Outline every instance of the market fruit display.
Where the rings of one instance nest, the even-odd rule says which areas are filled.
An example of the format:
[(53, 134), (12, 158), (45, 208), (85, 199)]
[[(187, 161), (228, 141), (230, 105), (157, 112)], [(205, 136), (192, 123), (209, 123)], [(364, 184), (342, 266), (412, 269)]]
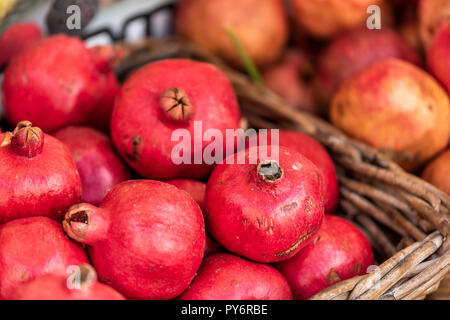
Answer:
[[(182, 59), (171, 59), (151, 63), (139, 69), (123, 84), (118, 95), (111, 119), (111, 137), (116, 148), (129, 165), (142, 176), (151, 179), (163, 180), (181, 178), (199, 179), (207, 177), (215, 166), (204, 161), (203, 152), (210, 141), (203, 141), (203, 133), (209, 129), (219, 130), (225, 136), (225, 129), (238, 129), (240, 125), (241, 115), (234, 91), (228, 78), (216, 67), (210, 64)], [(181, 163), (175, 163), (173, 159), (174, 152), (178, 156), (182, 153)], [(175, 142), (172, 138), (172, 133), (179, 128), (180, 135)], [(196, 134), (196, 124), (201, 126), (200, 132)], [(173, 149), (181, 143), (181, 152)], [(185, 141), (184, 133), (190, 137)], [(226, 146), (224, 143), (224, 155)]]
[(81, 201), (90, 203), (95, 205), (99, 205), (108, 192), (117, 184), (130, 179), (131, 175), (129, 171), (115, 152), (109, 137), (93, 128), (69, 126), (54, 133), (53, 136), (65, 144), (70, 150), (80, 176), (82, 184), (82, 196)]
[(333, 98), (330, 111), (330, 117), (333, 124), (355, 138), (359, 139), (380, 150), (397, 162), (407, 170), (413, 170), (418, 168), (447, 146), (450, 135), (450, 108), (448, 95), (439, 83), (430, 74), (407, 62), (393, 58), (389, 58), (376, 62), (345, 82)]
[(283, 6), (282, 0), (218, 0), (214, 1), (206, 0), (182, 0), (177, 3), (175, 22), (177, 32), (206, 49), (221, 56), (237, 66), (242, 66), (242, 61), (237, 53), (227, 32), (227, 28), (231, 29), (253, 61), (258, 65), (265, 65), (275, 61), (281, 54), (284, 46), (287, 42), (289, 32), (287, 15)]
[(189, 287), (180, 297), (181, 300), (288, 300), (292, 299), (292, 294), (287, 282), (279, 272), (272, 266), (249, 261), (231, 254), (222, 254), (218, 253), (211, 256), (205, 259), (200, 268), (197, 275)]
[(93, 265), (97, 272), (100, 280), (111, 286), (129, 299), (173, 299), (185, 290), (194, 276), (202, 260), (205, 244), (205, 233), (202, 213), (198, 205), (188, 194), (169, 184), (151, 180), (136, 180), (124, 182), (114, 187), (105, 198), (99, 207), (88, 204), (79, 204), (72, 207), (66, 214), (63, 226), (69, 237), (86, 245)]
[(34, 216), (45, 216), (61, 222), (67, 209), (72, 205), (80, 202), (82, 189), (80, 177), (69, 150), (63, 143), (51, 136), (46, 134), (39, 128), (34, 126), (28, 121), (23, 121), (17, 124), (14, 132), (0, 133), (0, 224), (16, 219)]
[(6, 117), (10, 124), (14, 124), (20, 121), (27, 120), (40, 127), (45, 132), (50, 133), (69, 125), (92, 125), (107, 131), (109, 124), (109, 120), (118, 86), (116, 78), (112, 71), (108, 60), (95, 54), (96, 51), (88, 49), (83, 41), (77, 38), (63, 35), (55, 35), (44, 39), (21, 51), (8, 66), (5, 72), (2, 88), (4, 109)]
[(54, 275), (67, 276), (67, 270), (70, 266), (88, 263), (88, 259), (82, 247), (67, 238), (60, 224), (46, 217), (29, 217), (31, 218), (18, 219), (11, 221), (0, 226), (0, 300), (9, 299), (13, 299), (18, 289), (23, 285), (44, 275)]
[(40, 277), (35, 280), (23, 285), (15, 296), (15, 300), (125, 300), (125, 298), (119, 293), (110, 287), (97, 281), (97, 277), (94, 268), (87, 264), (83, 264), (79, 266), (80, 275), (78, 280), (73, 278), (80, 283), (73, 283), (74, 288), (69, 288), (67, 284), (71, 279), (66, 276), (58, 275), (47, 275)]
[(361, 231), (344, 219), (340, 217), (331, 215), (325, 215), (321, 228), (314, 236), (312, 241), (296, 255), (291, 259), (278, 263), (277, 267), (289, 283), (295, 299), (307, 299), (324, 289), (338, 282), (356, 276), (365, 274), (368, 267), (374, 264), (374, 256), (369, 242)]
[[(260, 155), (259, 148), (267, 147), (268, 155), (274, 146), (260, 146), (243, 150), (232, 156), (234, 160), (234, 165), (226, 161), (216, 167), (208, 180), (206, 194), (206, 221), (208, 229), (215, 240), (228, 250), (234, 253), (258, 262), (274, 262), (288, 259), (297, 253), (318, 230), (322, 220), (324, 212), (322, 178), (316, 166), (304, 156), (292, 150), (279, 146), (279, 159), (274, 160), (269, 156), (264, 157)], [(236, 164), (241, 157), (246, 159), (245, 164)]]

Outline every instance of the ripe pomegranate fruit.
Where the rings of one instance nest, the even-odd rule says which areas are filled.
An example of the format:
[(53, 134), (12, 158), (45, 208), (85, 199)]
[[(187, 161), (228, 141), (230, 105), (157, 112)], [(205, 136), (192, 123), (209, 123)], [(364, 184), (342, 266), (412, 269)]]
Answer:
[(240, 42), (254, 62), (258, 65), (264, 65), (274, 61), (280, 56), (288, 38), (288, 19), (281, 0), (217, 0), (213, 1), (207, 0), (180, 0), (176, 8), (175, 23), (177, 32), (206, 49), (221, 56), (237, 66), (242, 66), (242, 62), (229, 36), (226, 31), (226, 27), (231, 28)]
[(263, 74), (265, 85), (274, 92), (278, 94), (286, 103), (294, 108), (299, 109), (318, 114), (323, 113), (318, 109), (316, 108), (314, 100), (314, 93), (309, 80), (313, 72), (313, 66), (308, 56), (302, 51), (294, 49), (291, 49), (286, 52), (280, 62), (267, 68)]
[(450, 23), (450, 2), (447, 0), (420, 0), (418, 8), (419, 22), (419, 27), (420, 35), (424, 46), (426, 49), (430, 45), (434, 38), (437, 31), (443, 22)]
[[(87, 264), (83, 264), (79, 266), (79, 279), (74, 277), (75, 283), (72, 283), (70, 276), (56, 275), (46, 275), (41, 277), (22, 286), (18, 291), (15, 297), (16, 300), (124, 300), (125, 298), (119, 293), (110, 287), (97, 281), (97, 276), (94, 268)], [(69, 284), (74, 287), (68, 287)]]
[(70, 126), (55, 132), (53, 135), (67, 146), (71, 152), (82, 181), (82, 201), (90, 203), (95, 205), (99, 205), (107, 193), (117, 184), (130, 178), (130, 173), (115, 152), (109, 138), (102, 133), (92, 128)]
[(436, 158), (426, 166), (422, 174), (422, 178), (432, 184), (446, 193), (450, 195), (450, 148)]
[(70, 153), (65, 145), (51, 136), (44, 134), (41, 129), (32, 125), (29, 121), (21, 121), (17, 126), (14, 131), (0, 134), (0, 224), (15, 219), (33, 216), (46, 216), (61, 222), (65, 212), (72, 205), (79, 202), (81, 198), (81, 183), (80, 178)]
[[(147, 178), (162, 180), (178, 178), (187, 178), (198, 179), (206, 177), (213, 170), (213, 165), (204, 162), (203, 151), (211, 142), (203, 140), (203, 133), (210, 129), (218, 131), (225, 137), (225, 129), (238, 129), (241, 116), (234, 92), (230, 82), (222, 72), (212, 65), (183, 59), (173, 59), (160, 61), (146, 65), (136, 72), (123, 84), (112, 114), (111, 127), (112, 140), (117, 149), (130, 166), (143, 176)], [(173, 154), (180, 155), (175, 151), (180, 144), (190, 151), (183, 150), (182, 163), (174, 163)], [(182, 141), (172, 141), (172, 135), (177, 128), (180, 135), (188, 134), (189, 138), (182, 136)], [(223, 143), (225, 155), (226, 143)], [(200, 156), (200, 161), (195, 160)]]
[(31, 217), (27, 218), (14, 220), (0, 226), (0, 299), (13, 299), (20, 286), (39, 277), (49, 274), (58, 275), (66, 275), (67, 267), (74, 265), (78, 265), (89, 261), (83, 249), (66, 237), (61, 227), (57, 222), (45, 217)]
[(19, 53), (6, 69), (3, 82), (4, 107), (6, 118), (13, 124), (26, 118), (46, 132), (52, 133), (58, 129), (69, 125), (92, 124), (104, 130), (108, 128), (110, 115), (118, 86), (117, 81), (109, 65), (109, 61), (105, 58), (96, 54), (97, 51), (88, 49), (82, 41), (77, 38), (63, 35), (55, 35), (42, 40)]
[(379, 30), (370, 30), (366, 28), (359, 28), (343, 34), (335, 39), (325, 51), (320, 56), (318, 62), (317, 72), (315, 76), (315, 84), (317, 96), (320, 104), (327, 108), (334, 94), (345, 81), (358, 72), (363, 70), (375, 62), (383, 59), (392, 57), (408, 61), (417, 65), (421, 65), (421, 58), (415, 50), (393, 30), (386, 28)]
[(428, 50), (427, 55), (427, 64), (428, 68), (433, 75), (441, 82), (446, 89), (449, 94), (450, 92), (450, 21), (448, 22), (443, 22)]
[(25, 23), (16, 23), (12, 25), (7, 29), (0, 35), (0, 67), (5, 65), (16, 55), (21, 51), (26, 48), (38, 41), (42, 36), (42, 32), (39, 26), (32, 22), (27, 22)]
[[(268, 153), (260, 151), (266, 147), (259, 146), (247, 149), (239, 152), (226, 159), (225, 163), (217, 165), (207, 183), (206, 200), (207, 209), (205, 216), (209, 230), (214, 238), (229, 251), (259, 262), (274, 262), (288, 259), (294, 255), (306, 244), (306, 240), (314, 234), (320, 226), (324, 211), (322, 177), (315, 165), (302, 155), (290, 149), (283, 147), (266, 146)], [(236, 162), (241, 158), (245, 159), (245, 164)], [(278, 157), (275, 156), (278, 148)], [(232, 159), (235, 164), (231, 164)]]
[(292, 294), (287, 282), (279, 272), (273, 267), (268, 265), (252, 262), (230, 254), (214, 254), (204, 260), (199, 270), (197, 275), (189, 287), (180, 297), (181, 300), (292, 300)]
[(93, 264), (101, 281), (110, 285), (129, 299), (173, 299), (187, 288), (201, 263), (205, 244), (205, 234), (202, 214), (200, 208), (188, 194), (169, 184), (151, 180), (125, 181), (115, 187), (108, 193), (99, 208), (89, 204), (74, 205), (66, 214), (63, 226), (69, 237), (86, 245)]
[(441, 86), (428, 74), (412, 64), (397, 59), (389, 58), (375, 63), (353, 77), (343, 84), (333, 99), (330, 112), (330, 117), (333, 123), (350, 135), (368, 143), (383, 152), (397, 162), (407, 170), (413, 170), (417, 168), (447, 146), (450, 133), (450, 113), (449, 98)]
[(315, 37), (320, 38), (330, 38), (335, 36), (342, 32), (355, 27), (362, 27), (366, 25), (366, 21), (368, 17), (367, 10), (369, 6), (373, 5), (382, 6), (382, 11), (381, 16), (390, 14), (383, 0), (348, 0), (344, 1), (340, 0), (291, 0), (293, 16), (299, 26)]
[(321, 228), (315, 236), (313, 241), (304, 248), (296, 255), (291, 259), (278, 263), (277, 266), (290, 285), (293, 295), (295, 299), (307, 299), (326, 288), (340, 281), (351, 278), (355, 276), (365, 274), (368, 267), (374, 263), (373, 253), (370, 245), (364, 234), (349, 222), (342, 218), (330, 215), (325, 215)]

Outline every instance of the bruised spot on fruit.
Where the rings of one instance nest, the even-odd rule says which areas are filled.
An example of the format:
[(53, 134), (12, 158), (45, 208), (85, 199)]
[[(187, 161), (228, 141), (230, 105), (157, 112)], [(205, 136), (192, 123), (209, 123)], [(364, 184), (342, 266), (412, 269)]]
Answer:
[(257, 166), (257, 173), (259, 177), (262, 181), (271, 183), (277, 181), (281, 179), (283, 175), (283, 171), (277, 161), (273, 160), (265, 160), (260, 162), (259, 162)]
[(432, 104), (428, 104), (428, 109), (432, 112), (433, 112), (433, 108), (434, 109)]
[(343, 242), (344, 247), (348, 250), (350, 249), (350, 247), (349, 243), (345, 240)]
[(274, 255), (274, 256), (279, 257), (285, 256), (288, 255), (297, 249), (300, 245), (302, 243), (310, 237), (317, 231), (318, 227), (317, 226), (312, 228), (311, 228), (306, 232), (300, 236), (294, 244), (288, 249), (280, 253)]
[(305, 209), (308, 214), (311, 212), (311, 208), (312, 210), (315, 206), (314, 202), (312, 201), (310, 197), (307, 197), (305, 200)]
[(131, 139), (131, 148), (132, 149), (126, 148), (125, 153), (125, 155), (130, 161), (135, 162), (139, 160), (140, 155), (143, 145), (143, 141), (141, 136), (139, 135), (134, 135)]
[(340, 276), (338, 272), (332, 268), (328, 274), (327, 277), (327, 281), (330, 285), (335, 283), (341, 280)]
[(283, 206), (282, 211), (286, 212), (291, 210), (292, 209), (296, 208), (298, 206), (297, 202), (293, 202), (293, 203)]
[(352, 270), (354, 274), (360, 274), (362, 270), (363, 266), (362, 267), (362, 263), (358, 263), (358, 264), (352, 266)]
[(317, 244), (318, 243), (320, 239), (320, 235), (318, 235), (314, 240), (314, 242), (312, 243)]
[(244, 226), (247, 226), (247, 219), (244, 218), (243, 221)]

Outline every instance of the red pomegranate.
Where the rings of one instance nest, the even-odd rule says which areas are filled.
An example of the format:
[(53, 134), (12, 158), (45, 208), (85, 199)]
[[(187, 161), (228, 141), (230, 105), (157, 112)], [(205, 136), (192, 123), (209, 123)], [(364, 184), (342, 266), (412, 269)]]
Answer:
[(198, 272), (198, 274), (189, 287), (180, 297), (181, 300), (292, 300), (292, 294), (288, 284), (281, 274), (277, 270), (271, 266), (248, 261), (242, 258), (229, 254), (214, 254), (204, 260)]
[(27, 22), (23, 23), (16, 23), (12, 25), (7, 29), (0, 35), (0, 67), (6, 64), (16, 55), (21, 51), (38, 41), (42, 36), (42, 32), (39, 26), (32, 22)]
[(450, 2), (447, 0), (420, 0), (418, 6), (419, 26), (419, 30), (422, 41), (425, 48), (428, 48), (435, 36), (438, 29), (439, 29), (443, 22), (450, 23)]
[(374, 263), (373, 253), (370, 245), (364, 234), (349, 222), (342, 218), (330, 215), (325, 215), (321, 228), (310, 243), (291, 259), (278, 263), (277, 266), (290, 285), (295, 299), (307, 299), (326, 288), (340, 281), (351, 278), (355, 276), (365, 274), (368, 267)]
[(79, 276), (73, 278), (61, 275), (49, 275), (43, 276), (22, 286), (15, 297), (16, 300), (124, 300), (125, 298), (119, 293), (110, 287), (97, 281), (97, 276), (94, 268), (87, 264), (83, 264), (78, 267)]
[[(111, 132), (113, 142), (119, 152), (132, 168), (146, 178), (161, 180), (180, 178), (200, 179), (205, 177), (213, 170), (213, 165), (207, 163), (203, 158), (203, 153), (211, 141), (203, 141), (203, 133), (210, 131), (219, 132), (225, 137), (225, 129), (239, 129), (240, 113), (233, 89), (229, 81), (221, 71), (212, 65), (183, 59), (173, 59), (160, 61), (146, 65), (132, 75), (122, 86), (112, 115)], [(223, 143), (224, 151), (227, 144)], [(181, 144), (182, 151), (178, 150)], [(196, 126), (202, 127), (196, 130)]]
[(324, 213), (322, 177), (316, 166), (305, 157), (293, 150), (282, 147), (254, 147), (241, 151), (227, 159), (215, 168), (207, 184), (206, 199), (207, 210), (205, 215), (208, 228), (214, 238), (229, 251), (259, 262), (274, 262), (288, 259), (294, 255), (306, 244), (308, 239), (319, 229)]
[(70, 152), (64, 144), (51, 136), (44, 134), (40, 128), (35, 127), (28, 121), (21, 121), (14, 131), (0, 134), (0, 224), (15, 219), (33, 216), (46, 216), (61, 222), (65, 212), (72, 204), (79, 203), (81, 196), (81, 181)]
[(317, 72), (314, 79), (317, 94), (321, 104), (327, 108), (332, 97), (342, 84), (353, 75), (373, 64), (373, 63), (386, 58), (396, 58), (408, 61), (416, 65), (421, 65), (421, 59), (417, 52), (394, 30), (387, 28), (380, 30), (370, 30), (366, 28), (358, 28), (341, 35), (331, 42), (331, 43), (319, 57), (318, 62)]
[(109, 120), (118, 85), (115, 76), (110, 68), (108, 59), (102, 56), (97, 55), (96, 51), (88, 49), (82, 41), (77, 38), (63, 35), (55, 35), (42, 40), (19, 53), (5, 71), (3, 83), (4, 108), (6, 117), (10, 123), (16, 123), (24, 119), (28, 119), (43, 130), (50, 133), (69, 125), (92, 124), (102, 129), (107, 129), (109, 125)]
[(82, 201), (96, 205), (100, 204), (107, 193), (117, 184), (130, 178), (130, 173), (115, 152), (109, 138), (102, 133), (92, 128), (70, 126), (56, 132), (52, 135), (63, 142), (70, 150), (81, 178), (82, 184)]
[(13, 299), (18, 289), (24, 284), (37, 278), (48, 274), (57, 275), (67, 275), (67, 268), (71, 266), (89, 262), (83, 249), (66, 237), (61, 227), (57, 222), (45, 217), (29, 217), (31, 218), (18, 219), (7, 223), (0, 226), (0, 299)]
[(135, 180), (121, 183), (112, 189), (98, 208), (88, 204), (81, 204), (73, 206), (66, 215), (63, 226), (68, 235), (75, 240), (87, 245), (91, 260), (102, 282), (110, 285), (129, 299), (173, 299), (187, 288), (201, 263), (205, 244), (205, 234), (202, 214), (200, 208), (190, 196), (172, 185), (152, 180)]
[(428, 68), (433, 75), (441, 82), (446, 89), (450, 95), (450, 21), (448, 22), (443, 22), (440, 29), (439, 28), (435, 36), (435, 37), (427, 51), (427, 64)]

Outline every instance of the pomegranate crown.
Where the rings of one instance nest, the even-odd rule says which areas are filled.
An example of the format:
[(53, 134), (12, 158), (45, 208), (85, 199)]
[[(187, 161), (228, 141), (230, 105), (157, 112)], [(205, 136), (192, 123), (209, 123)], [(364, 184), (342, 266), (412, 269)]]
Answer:
[(193, 114), (194, 108), (187, 94), (183, 89), (179, 88), (170, 88), (165, 90), (162, 94), (160, 98), (160, 107), (166, 117), (171, 120), (176, 121), (184, 122), (188, 120)]
[(44, 145), (44, 134), (42, 130), (37, 127), (33, 127), (31, 121), (20, 121), (17, 125), (13, 132), (7, 132), (3, 140), (0, 145), (0, 147), (5, 147), (9, 146), (15, 153), (21, 156), (32, 158), (36, 156), (41, 153)]

